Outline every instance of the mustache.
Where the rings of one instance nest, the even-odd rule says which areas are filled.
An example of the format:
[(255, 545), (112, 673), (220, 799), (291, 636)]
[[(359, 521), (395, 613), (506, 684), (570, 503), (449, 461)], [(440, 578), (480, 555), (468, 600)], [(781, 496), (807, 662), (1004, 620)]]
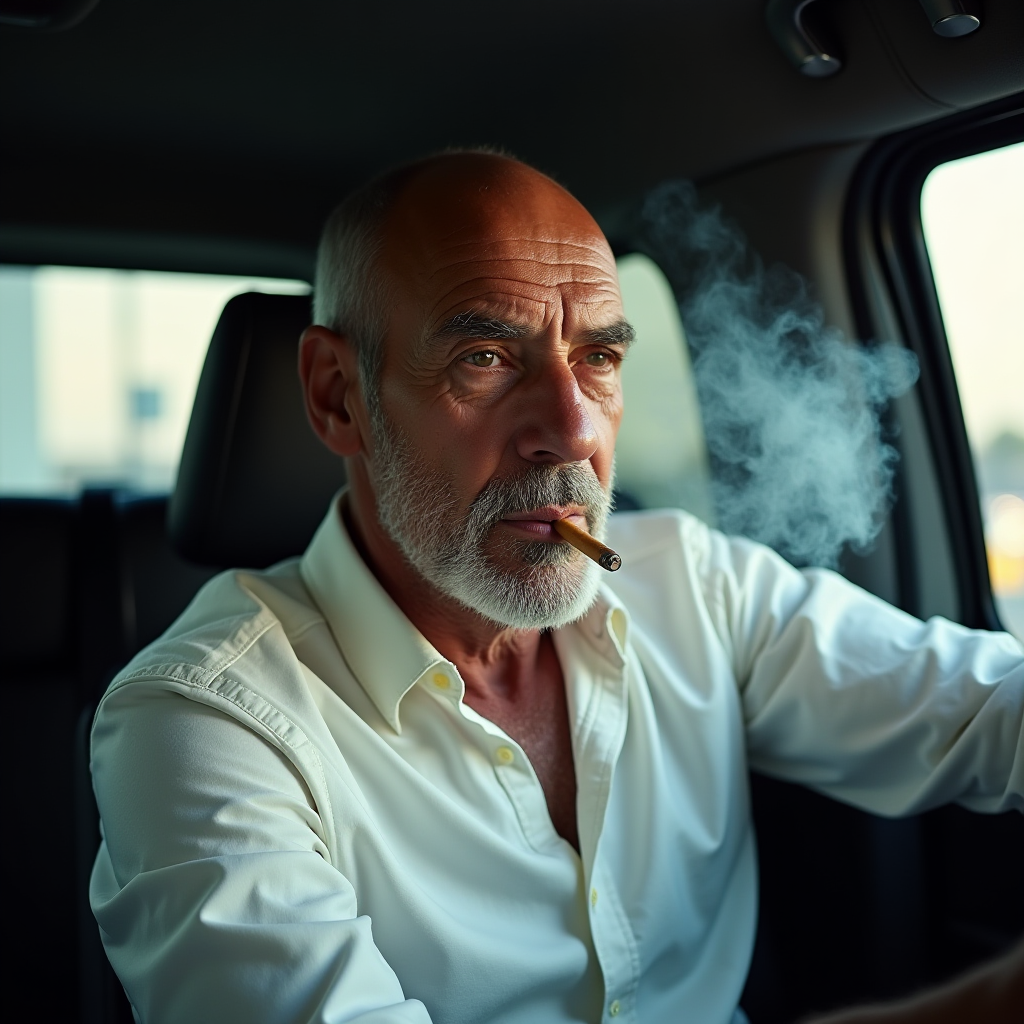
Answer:
[(567, 463), (554, 465), (534, 465), (515, 477), (491, 480), (471, 503), (468, 519), (477, 529), (487, 529), (509, 514), (526, 512), (549, 505), (583, 507), (590, 531), (602, 528), (611, 506), (610, 495), (598, 480), (589, 463)]

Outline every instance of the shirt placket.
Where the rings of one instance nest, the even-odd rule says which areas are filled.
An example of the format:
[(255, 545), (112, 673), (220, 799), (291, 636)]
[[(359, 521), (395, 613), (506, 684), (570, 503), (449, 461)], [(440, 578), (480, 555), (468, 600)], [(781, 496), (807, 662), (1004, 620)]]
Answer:
[(555, 829), (551, 820), (542, 786), (525, 752), (518, 743), (497, 726), (463, 705), (463, 714), (477, 722), (485, 735), (484, 742), (497, 778), (514, 809), (525, 839), (534, 851), (546, 852), (565, 843)]
[[(605, 984), (602, 1020), (609, 1022), (634, 1021), (640, 962), (635, 937), (614, 879), (601, 856), (600, 839), (604, 827), (614, 770), (625, 736), (628, 697), (627, 662), (605, 624), (583, 643), (556, 640), (570, 695), (578, 794), (577, 809), (581, 855), (591, 934)], [(524, 750), (508, 734), (464, 703), (464, 683), (453, 665), (436, 665), (424, 677), (436, 695), (449, 701), (464, 718), (478, 727), (480, 738), (498, 780), (513, 807), (527, 843), (538, 852), (567, 845), (554, 828), (540, 782)], [(578, 628), (587, 629), (586, 620)]]
[[(628, 690), (626, 662), (610, 634), (606, 619), (587, 650), (567, 651), (562, 663), (574, 666), (573, 676), (568, 680), (574, 717), (575, 758), (578, 790), (577, 807), (585, 883), (588, 888), (588, 907), (592, 938), (604, 978), (605, 992), (602, 1020), (617, 1022), (635, 1019), (636, 990), (639, 982), (640, 962), (634, 933), (620, 899), (618, 887), (601, 854), (601, 841), (615, 766), (624, 740), (627, 717)], [(587, 629), (586, 620), (580, 628)]]
[(438, 663), (421, 677), (433, 693), (450, 704), (457, 713), (473, 727), (477, 742), (492, 766), (498, 781), (512, 805), (524, 837), (531, 848), (537, 851), (550, 852), (553, 847), (564, 843), (553, 826), (541, 784), (523, 748), (502, 729), (476, 712), (464, 702), (465, 686), (455, 666), (448, 663)]

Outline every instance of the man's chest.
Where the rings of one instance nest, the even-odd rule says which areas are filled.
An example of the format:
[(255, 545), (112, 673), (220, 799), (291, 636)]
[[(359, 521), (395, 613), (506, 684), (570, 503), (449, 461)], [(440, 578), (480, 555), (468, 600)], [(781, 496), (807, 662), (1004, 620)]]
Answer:
[[(572, 739), (560, 749), (574, 751), (578, 791), (573, 794), (583, 861), (559, 837), (558, 823), (544, 787), (544, 717), (559, 714), (556, 704), (537, 703), (537, 721), (503, 722), (467, 707), (448, 691), (416, 688), (403, 701), (401, 735), (376, 734), (348, 716), (331, 727), (346, 743), (346, 759), (359, 789), (358, 807), (347, 794), (333, 802), (347, 818), (338, 868), (355, 888), (360, 910), (371, 918), (376, 942), (404, 981), (405, 990), (437, 1008), (437, 993), (460, 984), (466, 964), (475, 964), (481, 976), (507, 978), (512, 964), (522, 986), (516, 995), (473, 989), (465, 998), (497, 1000), (487, 1011), (532, 1005), (527, 989), (577, 993), (584, 1019), (595, 1019), (593, 1002), (603, 975), (609, 999), (625, 1007), (652, 963), (663, 965), (682, 984), (709, 949), (723, 962), (737, 962), (737, 987), (741, 983), (756, 903), (740, 720), (736, 710), (716, 701), (702, 708), (652, 697), (641, 679), (629, 704), (610, 678), (570, 682)], [(716, 987), (713, 1000), (731, 997)]]

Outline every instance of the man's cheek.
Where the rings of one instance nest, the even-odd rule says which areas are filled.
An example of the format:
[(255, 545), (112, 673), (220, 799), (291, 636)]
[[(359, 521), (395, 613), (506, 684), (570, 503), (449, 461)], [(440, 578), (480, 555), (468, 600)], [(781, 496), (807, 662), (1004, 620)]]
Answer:
[(483, 491), (492, 480), (499, 476), (502, 452), (500, 448), (493, 444), (493, 437), (488, 434), (484, 427), (478, 433), (457, 439), (445, 447), (443, 462), (445, 472), (455, 483), (458, 493), (469, 504)]

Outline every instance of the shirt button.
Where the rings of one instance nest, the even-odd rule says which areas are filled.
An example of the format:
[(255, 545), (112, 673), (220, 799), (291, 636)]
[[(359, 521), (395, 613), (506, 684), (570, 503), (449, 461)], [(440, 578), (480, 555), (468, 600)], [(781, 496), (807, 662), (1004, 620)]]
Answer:
[(609, 1006), (608, 1012), (610, 1016), (615, 1017), (620, 1013), (621, 1007), (619, 1000), (613, 1000)]
[(506, 765), (512, 764), (515, 758), (514, 750), (507, 746), (501, 746), (496, 750), (496, 755), (499, 762)]
[(596, 888), (592, 888), (590, 894), (590, 902), (592, 907), (596, 908), (598, 900), (598, 893)]
[(438, 688), (442, 690), (448, 690), (451, 684), (447, 675), (441, 672), (437, 672), (432, 675), (432, 683)]

